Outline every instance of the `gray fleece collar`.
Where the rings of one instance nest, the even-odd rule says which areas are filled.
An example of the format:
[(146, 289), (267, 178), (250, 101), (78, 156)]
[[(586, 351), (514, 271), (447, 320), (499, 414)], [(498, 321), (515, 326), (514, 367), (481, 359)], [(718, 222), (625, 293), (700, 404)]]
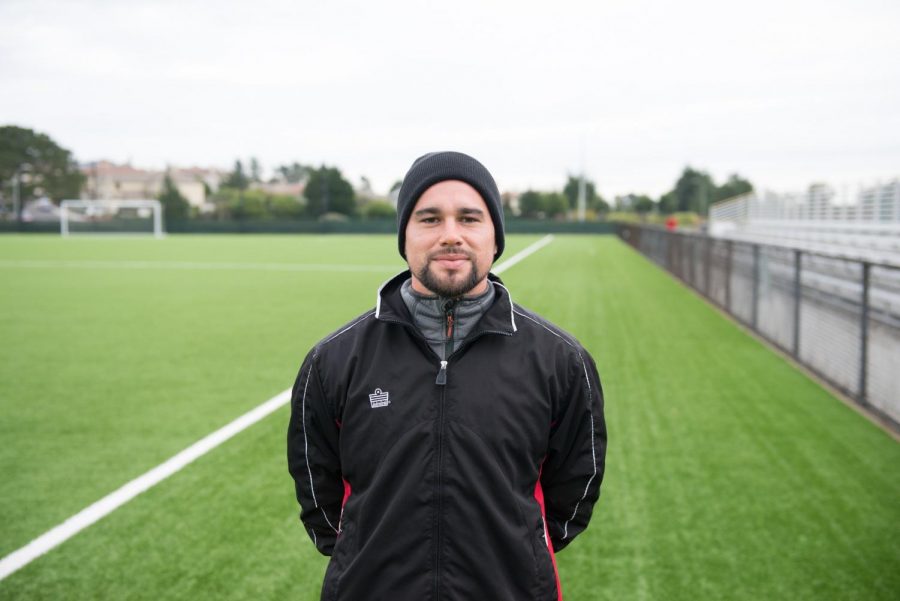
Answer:
[[(428, 343), (438, 356), (445, 358), (448, 341), (453, 349), (470, 333), (494, 300), (496, 293), (494, 283), (488, 280), (488, 291), (476, 297), (463, 297), (459, 299), (448, 299), (435, 296), (423, 295), (413, 290), (410, 278), (401, 284), (400, 293), (416, 327), (426, 339)], [(448, 310), (453, 312), (453, 327), (451, 335), (448, 339), (446, 328), (446, 315)]]

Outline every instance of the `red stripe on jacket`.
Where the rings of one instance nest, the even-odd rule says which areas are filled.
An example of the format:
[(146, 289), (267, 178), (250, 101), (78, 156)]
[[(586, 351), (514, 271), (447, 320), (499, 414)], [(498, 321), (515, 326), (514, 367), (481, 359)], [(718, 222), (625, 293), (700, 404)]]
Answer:
[(563, 601), (562, 590), (554, 552), (552, 546), (549, 533), (547, 526), (545, 505), (543, 492), (539, 474), (535, 489), (534, 496), (540, 506), (542, 518), (544, 526), (544, 536), (553, 567), (556, 581), (556, 585), (558, 593), (557, 601)]

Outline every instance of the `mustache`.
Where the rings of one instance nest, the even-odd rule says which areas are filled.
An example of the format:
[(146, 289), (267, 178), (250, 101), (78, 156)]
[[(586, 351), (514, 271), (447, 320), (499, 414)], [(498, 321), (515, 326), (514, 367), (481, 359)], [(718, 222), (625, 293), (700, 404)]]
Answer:
[(428, 260), (447, 259), (460, 259), (465, 258), (471, 261), (474, 260), (474, 255), (469, 251), (460, 249), (458, 250), (444, 250), (432, 252), (428, 256)]

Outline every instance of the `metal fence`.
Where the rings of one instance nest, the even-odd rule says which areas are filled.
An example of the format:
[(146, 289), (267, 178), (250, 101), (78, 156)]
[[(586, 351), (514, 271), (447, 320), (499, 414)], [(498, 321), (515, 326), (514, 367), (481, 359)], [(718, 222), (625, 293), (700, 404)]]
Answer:
[(700, 234), (667, 231), (659, 228), (622, 224), (618, 231), (622, 239), (835, 387), (900, 431), (900, 268), (802, 250), (715, 238)]

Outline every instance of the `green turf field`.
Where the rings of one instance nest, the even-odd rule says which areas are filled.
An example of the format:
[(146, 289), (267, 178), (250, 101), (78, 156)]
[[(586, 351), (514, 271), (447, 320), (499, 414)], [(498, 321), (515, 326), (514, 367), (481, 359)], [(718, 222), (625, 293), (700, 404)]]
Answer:
[[(554, 242), (502, 274), (515, 299), (577, 335), (596, 358), (606, 393), (610, 439), (607, 476), (591, 528), (558, 557), (566, 601), (607, 599), (895, 599), (900, 588), (900, 444), (841, 403), (614, 237), (557, 236)], [(0, 556), (5, 556), (113, 490), (289, 386), (306, 351), (319, 338), (373, 305), (376, 286), (402, 267), (393, 236), (171, 236), (163, 240), (1, 236), (0, 255)], [(0, 583), (0, 599), (316, 599), (325, 564), (300, 527), (284, 454), (287, 408), (281, 409)], [(540, 237), (515, 235), (508, 240), (506, 258)]]

